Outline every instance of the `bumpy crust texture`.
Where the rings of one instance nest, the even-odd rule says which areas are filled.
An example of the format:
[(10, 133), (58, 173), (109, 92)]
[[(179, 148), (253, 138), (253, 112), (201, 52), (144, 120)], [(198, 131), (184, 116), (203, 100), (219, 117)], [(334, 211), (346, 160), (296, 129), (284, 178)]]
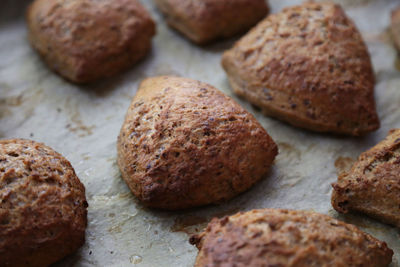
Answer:
[(65, 78), (74, 82), (81, 83), (89, 82), (116, 74), (128, 68), (145, 56), (151, 48), (151, 40), (155, 32), (155, 25), (149, 14), (137, 0), (105, 0), (101, 1), (93, 0), (37, 0), (28, 8), (27, 19), (30, 41), (33, 46), (51, 68)]
[(195, 43), (204, 44), (220, 38), (227, 38), (246, 31), (267, 15), (269, 8), (264, 0), (154, 0), (165, 16), (168, 24), (182, 33)]
[(346, 213), (351, 211), (364, 213), (387, 223), (400, 227), (400, 129), (395, 129), (390, 131), (388, 136), (381, 142), (369, 150), (361, 154), (357, 162), (354, 164), (349, 172), (344, 173), (338, 177), (338, 182), (333, 184), (332, 205), (339, 212)]
[(293, 125), (315, 131), (354, 135), (361, 135), (379, 128), (379, 120), (375, 110), (374, 91), (374, 76), (368, 51), (359, 33), (354, 24), (346, 15), (340, 6), (332, 3), (306, 3), (302, 5), (286, 8), (282, 12), (268, 16), (223, 55), (222, 64), (228, 75), (230, 83), (236, 93), (258, 106), (268, 115), (285, 121)]
[(196, 260), (195, 267), (208, 267), (229, 266), (246, 267), (250, 266), (269, 267), (275, 266), (288, 267), (350, 267), (355, 266), (381, 267), (390, 265), (393, 253), (386, 244), (361, 231), (357, 227), (314, 212), (272, 209), (261, 209), (238, 214), (220, 219), (213, 219), (204, 232), (191, 238), (190, 242), (197, 245), (199, 252)]
[(84, 243), (87, 220), (87, 204), (85, 196), (85, 189), (77, 177), (70, 163), (62, 156), (47, 146), (33, 141), (17, 139), (0, 140), (0, 266), (47, 266), (57, 261), (78, 249)]
[(277, 146), (254, 117), (234, 101), (210, 85), (189, 79), (163, 76), (144, 80), (141, 85), (129, 108), (118, 139), (118, 163), (124, 179), (133, 193), (149, 207), (168, 209), (180, 209), (220, 202), (229, 199), (246, 190), (259, 180), (267, 172), (277, 153)]
[(391, 21), (391, 32), (394, 43), (399, 52), (400, 50), (400, 7), (399, 7), (392, 12)]

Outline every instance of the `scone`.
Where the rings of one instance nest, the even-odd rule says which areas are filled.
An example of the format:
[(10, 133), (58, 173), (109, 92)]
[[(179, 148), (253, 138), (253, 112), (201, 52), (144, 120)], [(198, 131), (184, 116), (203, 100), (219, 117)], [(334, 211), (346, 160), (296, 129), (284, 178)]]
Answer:
[(151, 40), (155, 32), (155, 25), (149, 14), (137, 0), (104, 0), (100, 1), (86, 0), (35, 0), (28, 9), (27, 18), (29, 37), (31, 44), (39, 53), (51, 69), (72, 82), (81, 83), (91, 82), (102, 78), (112, 76), (130, 67), (148, 54), (151, 47)]
[(230, 98), (208, 84), (185, 78), (166, 76), (145, 79), (142, 83), (129, 108), (118, 139), (118, 163), (123, 178), (135, 196), (149, 207), (172, 210), (187, 208), (225, 201), (248, 189), (265, 175), (277, 154), (277, 146), (267, 133), (251, 114)]
[(400, 7), (398, 7), (392, 12), (391, 21), (391, 32), (392, 38), (397, 49), (400, 51)]
[(379, 128), (379, 120), (375, 109), (374, 90), (374, 75), (369, 54), (360, 34), (351, 20), (346, 15), (340, 6), (333, 3), (304, 3), (304, 4), (287, 8), (280, 13), (271, 15), (262, 21), (223, 55), (222, 64), (229, 78), (230, 83), (235, 92), (261, 108), (268, 115), (285, 121), (295, 126), (319, 132), (327, 132), (351, 135), (362, 135)]
[(390, 131), (388, 136), (381, 142), (369, 150), (361, 154), (357, 161), (348, 172), (341, 174), (338, 178), (337, 183), (333, 184), (332, 205), (340, 213), (357, 212), (363, 213), (382, 221), (400, 227), (400, 129), (395, 129)]
[(238, 214), (220, 219), (213, 219), (204, 232), (191, 238), (190, 242), (198, 247), (199, 251), (194, 267), (214, 267), (225, 266), (248, 267), (252, 266), (265, 267), (277, 266), (282, 267), (357, 267), (361, 266), (376, 267), (388, 266), (392, 259), (393, 252), (386, 244), (363, 232), (356, 227), (315, 212), (273, 209), (261, 209)]
[(169, 25), (179, 31), (192, 41), (199, 44), (203, 44), (208, 43), (217, 39), (231, 37), (237, 34), (244, 32), (261, 20), (268, 12), (268, 7), (265, 0), (154, 0), (159, 8), (164, 14)]
[(76, 175), (70, 163), (61, 155), (43, 144), (32, 141), (20, 139), (13, 139), (9, 140), (0, 140), (0, 266), (26, 266), (37, 267), (47, 266), (70, 254), (83, 245), (85, 238), (85, 230), (87, 222), (87, 204), (85, 196), (85, 188)]

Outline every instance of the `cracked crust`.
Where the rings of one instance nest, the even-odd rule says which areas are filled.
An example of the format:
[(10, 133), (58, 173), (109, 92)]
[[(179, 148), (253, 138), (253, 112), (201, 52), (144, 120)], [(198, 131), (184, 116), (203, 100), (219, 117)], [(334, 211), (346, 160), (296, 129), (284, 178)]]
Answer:
[(206, 267), (231, 266), (244, 267), (251, 266), (270, 267), (274, 266), (291, 267), (326, 267), (330, 266), (343, 267), (359, 266), (378, 267), (388, 266), (391, 261), (393, 252), (386, 244), (363, 232), (353, 225), (347, 224), (327, 216), (313, 212), (303, 211), (272, 209), (261, 209), (238, 214), (220, 219), (213, 219), (204, 232), (191, 238), (190, 242), (198, 247), (199, 251), (194, 267)]
[(346, 15), (340, 6), (332, 3), (306, 3), (302, 5), (286, 8), (282, 12), (268, 16), (223, 55), (222, 64), (228, 76), (231, 85), (235, 93), (245, 98), (252, 103), (262, 108), (265, 114), (285, 121), (295, 126), (319, 132), (327, 132), (352, 135), (362, 135), (375, 130), (379, 128), (379, 120), (375, 109), (374, 92), (374, 75), (369, 54), (360, 34), (351, 20)]
[(156, 4), (166, 17), (166, 20), (169, 25), (182, 33), (192, 41), (199, 44), (205, 44), (220, 38), (227, 38), (246, 31), (267, 15), (269, 10), (265, 0), (155, 0)]
[(87, 204), (85, 196), (85, 188), (79, 180), (70, 164), (64, 157), (45, 145), (32, 141), (20, 139), (13, 139), (9, 140), (0, 140), (0, 266), (47, 266), (70, 254), (83, 245), (85, 238), (85, 230), (87, 222)]
[(265, 175), (277, 154), (277, 146), (253, 116), (233, 100), (208, 84), (185, 78), (162, 76), (143, 80), (129, 108), (118, 139), (118, 163), (124, 179), (134, 194), (146, 205), (150, 207), (174, 210), (221, 202), (227, 200), (248, 189)]
[(332, 205), (340, 213), (359, 212), (364, 213), (381, 221), (400, 227), (400, 129), (395, 129), (390, 131), (387, 137), (381, 142), (366, 152), (362, 153), (349, 172), (344, 173), (338, 177), (338, 182), (333, 184)]
[(31, 44), (38, 52), (51, 69), (72, 82), (81, 83), (91, 82), (106, 77), (114, 75), (130, 67), (148, 54), (151, 47), (151, 40), (155, 32), (155, 25), (149, 14), (137, 0), (105, 0), (101, 1), (89, 0), (35, 0), (29, 8), (27, 14), (28, 33)]

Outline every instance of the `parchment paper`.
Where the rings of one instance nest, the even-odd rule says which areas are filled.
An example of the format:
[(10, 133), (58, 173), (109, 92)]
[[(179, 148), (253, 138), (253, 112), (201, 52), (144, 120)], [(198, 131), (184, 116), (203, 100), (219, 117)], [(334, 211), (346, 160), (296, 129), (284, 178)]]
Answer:
[[(205, 47), (195, 46), (168, 28), (150, 0), (142, 0), (157, 22), (157, 35), (154, 40), (152, 53), (141, 63), (122, 75), (87, 86), (77, 86), (69, 83), (51, 72), (28, 45), (23, 16), (28, 0), (2, 0), (0, 7), (0, 138), (27, 138), (43, 142), (50, 146), (70, 160), (81, 180), (85, 184), (89, 206), (87, 237), (86, 244), (75, 254), (61, 261), (57, 266), (193, 266), (197, 250), (188, 243), (189, 234), (200, 231), (212, 217), (253, 209), (266, 207), (314, 210), (353, 223), (376, 237), (385, 241), (395, 252), (393, 266), (399, 266), (400, 254), (399, 230), (365, 217), (356, 215), (340, 216), (333, 210), (330, 203), (331, 185), (337, 178), (337, 173), (345, 168), (362, 152), (381, 140), (391, 128), (400, 127), (400, 72), (395, 68), (396, 54), (388, 33), (391, 9), (400, 2), (396, 0), (340, 0), (349, 16), (354, 19), (369, 47), (377, 78), (376, 91), (377, 107), (382, 124), (380, 130), (363, 138), (340, 137), (313, 133), (292, 127), (284, 123), (264, 116), (249, 104), (233, 95), (228, 85), (226, 76), (220, 65), (220, 53), (232, 45), (233, 40), (221, 42)], [(272, 169), (265, 179), (245, 193), (222, 205), (206, 207), (183, 212), (163, 212), (146, 209), (134, 198), (121, 178), (116, 162), (116, 140), (126, 111), (140, 81), (146, 77), (165, 74), (175, 74), (208, 82), (234, 98), (247, 109), (254, 114), (278, 144), (280, 152)], [(300, 3), (301, 1), (270, 0), (272, 12), (278, 12), (284, 6)]]

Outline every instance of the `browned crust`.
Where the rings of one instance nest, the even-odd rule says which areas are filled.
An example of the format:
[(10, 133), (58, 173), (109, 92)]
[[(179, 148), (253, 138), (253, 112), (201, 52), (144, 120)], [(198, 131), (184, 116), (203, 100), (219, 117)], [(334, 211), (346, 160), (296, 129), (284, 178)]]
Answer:
[(151, 40), (155, 32), (155, 25), (149, 14), (137, 0), (94, 1), (90, 0), (63, 0), (59, 1), (47, 0), (36, 0), (30, 6), (27, 13), (28, 34), (31, 43), (49, 66), (53, 70), (68, 80), (78, 83), (85, 83), (114, 75), (128, 68), (145, 56), (151, 48)]
[(47, 266), (57, 261), (76, 250), (83, 245), (85, 238), (85, 230), (87, 222), (87, 204), (85, 196), (85, 188), (76, 175), (70, 163), (61, 155), (43, 144), (32, 141), (19, 139), (0, 140), (0, 266)]
[(182, 33), (192, 41), (199, 44), (205, 44), (220, 38), (227, 38), (246, 31), (267, 15), (269, 10), (265, 0), (155, 0), (156, 4), (164, 14), (169, 25)]
[(306, 3), (302, 5), (286, 8), (282, 12), (268, 16), (239, 41), (233, 48), (224, 53), (222, 60), (222, 64), (228, 75), (231, 85), (235, 92), (261, 108), (268, 115), (282, 120), (296, 126), (319, 132), (328, 132), (352, 135), (362, 135), (379, 128), (379, 120), (375, 110), (374, 91), (374, 75), (369, 54), (360, 34), (351, 20), (346, 15), (340, 6), (332, 3)]
[(352, 212), (361, 212), (384, 222), (400, 227), (400, 129), (393, 129), (384, 140), (369, 150), (361, 154), (357, 161), (353, 166), (350, 171), (342, 174), (338, 178), (338, 182), (333, 184), (332, 205), (336, 210), (343, 213)]
[(236, 267), (259, 266), (270, 267), (274, 266), (297, 267), (326, 267), (330, 266), (343, 267), (359, 266), (378, 267), (388, 266), (392, 260), (393, 251), (387, 247), (386, 243), (378, 240), (354, 226), (334, 219), (326, 215), (305, 211), (270, 209), (261, 209), (238, 214), (220, 219), (213, 219), (204, 232), (191, 238), (191, 243), (196, 245), (200, 249), (196, 260), (195, 267), (238, 266)]
[(143, 80), (129, 108), (118, 139), (118, 163), (124, 179), (134, 194), (147, 206), (165, 209), (180, 209), (220, 202), (231, 198), (249, 188), (266, 174), (277, 153), (277, 146), (254, 117), (233, 100), (208, 84), (185, 78), (162, 76)]
[(400, 50), (400, 7), (397, 7), (397, 8), (393, 10), (391, 18), (391, 32), (392, 38), (396, 47), (399, 52)]

